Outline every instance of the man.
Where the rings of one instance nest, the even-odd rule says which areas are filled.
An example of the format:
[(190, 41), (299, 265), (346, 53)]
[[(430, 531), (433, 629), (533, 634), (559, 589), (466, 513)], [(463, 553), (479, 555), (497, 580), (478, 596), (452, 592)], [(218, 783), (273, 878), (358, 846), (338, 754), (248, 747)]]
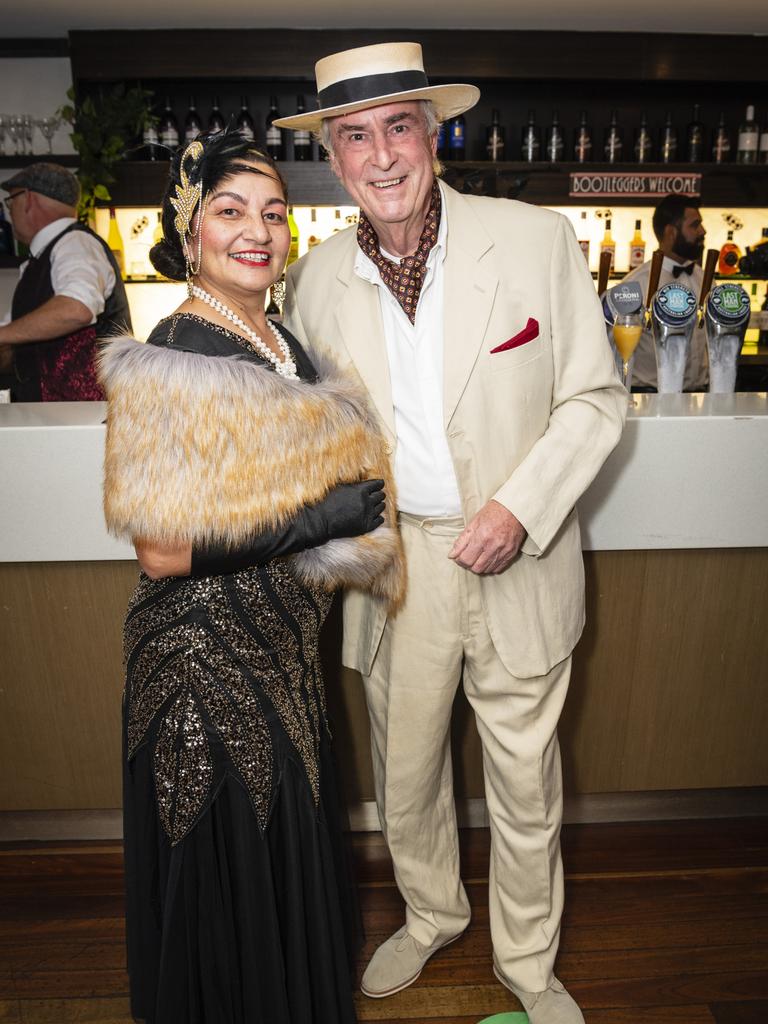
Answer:
[(344, 661), (363, 675), (370, 715), (377, 805), (406, 907), (406, 924), (377, 950), (362, 979), (365, 994), (384, 997), (414, 982), (428, 957), (463, 933), (471, 914), (460, 878), (448, 727), (455, 690), (461, 677), (482, 738), (492, 839), (489, 899), (496, 974), (524, 1003), (532, 1024), (570, 1024), (584, 1017), (553, 974), (564, 894), (559, 838), (562, 799), (556, 726), (567, 690), (571, 652), (583, 625), (583, 569), (575, 504), (619, 438), (626, 402), (607, 346), (601, 309), (574, 233), (564, 217), (520, 203), (461, 196), (435, 179), (437, 121), (473, 106), (480, 93), (471, 85), (429, 87), (417, 43), (372, 45), (326, 58), (316, 65), (320, 110), (282, 120), (282, 126), (321, 129), (334, 171), (362, 210), (359, 226), (330, 238), (291, 269), (286, 296), (286, 323), (304, 342), (329, 349), (362, 377), (394, 451), (399, 517), (408, 567), (408, 592), (399, 613), (388, 618), (382, 605), (351, 591), (345, 601)]
[[(703, 252), (706, 233), (698, 206), (690, 198), (668, 195), (659, 202), (653, 214), (653, 229), (664, 257), (659, 283), (659, 287), (675, 280), (692, 290), (697, 298), (700, 292), (703, 274), (700, 262)], [(688, 359), (684, 373), (683, 390), (688, 391), (706, 391), (708, 387), (708, 358), (705, 331), (697, 329), (693, 333)], [(632, 388), (657, 389), (657, 372), (654, 341), (650, 331), (644, 331), (634, 355)], [(626, 275), (623, 281), (639, 281), (646, 296), (650, 272), (651, 260)]]
[(9, 194), (5, 201), (16, 238), (29, 247), (30, 259), (21, 267), (21, 276), (13, 296), (10, 322), (0, 327), (0, 362), (12, 363), (12, 388), (14, 401), (99, 400), (104, 397), (95, 374), (94, 360), (97, 338), (131, 329), (128, 302), (117, 264), (105, 241), (75, 218), (80, 194), (78, 179), (67, 169), (52, 163), (35, 163), (0, 185)]

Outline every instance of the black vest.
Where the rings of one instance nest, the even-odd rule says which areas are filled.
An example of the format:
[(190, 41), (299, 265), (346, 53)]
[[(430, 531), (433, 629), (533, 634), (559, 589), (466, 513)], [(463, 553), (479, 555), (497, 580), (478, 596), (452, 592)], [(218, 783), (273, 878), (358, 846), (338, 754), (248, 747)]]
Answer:
[[(106, 300), (105, 307), (94, 324), (97, 337), (106, 337), (132, 330), (129, 307), (118, 264), (106, 242), (88, 227), (80, 222), (75, 222), (54, 238), (37, 258), (31, 258), (14, 292), (11, 310), (12, 320), (16, 320), (40, 307), (54, 295), (51, 279), (51, 256), (54, 246), (70, 231), (83, 231), (97, 239), (115, 273), (115, 287)], [(40, 401), (40, 388), (39, 359), (65, 340), (67, 336), (47, 341), (18, 345), (15, 350), (15, 365), (17, 381), (14, 390), (14, 401)]]

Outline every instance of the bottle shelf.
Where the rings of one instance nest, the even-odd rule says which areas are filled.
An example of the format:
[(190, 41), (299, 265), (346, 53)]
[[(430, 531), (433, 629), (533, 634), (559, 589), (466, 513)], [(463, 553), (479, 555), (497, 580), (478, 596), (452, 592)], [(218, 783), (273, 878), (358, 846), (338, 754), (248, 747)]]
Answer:
[[(445, 161), (444, 180), (460, 191), (469, 194), (516, 198), (539, 205), (606, 205), (630, 207), (653, 207), (658, 199), (617, 196), (608, 198), (569, 197), (570, 173), (628, 172), (640, 169), (645, 173), (702, 173), (702, 194), (699, 201), (704, 206), (768, 206), (768, 166), (727, 164), (612, 164), (544, 163), (464, 161)], [(286, 162), (278, 164), (287, 183), (290, 201), (296, 205), (349, 205), (353, 203), (326, 161)], [(116, 167), (116, 181), (110, 188), (113, 197), (108, 206), (158, 206), (167, 183), (168, 165), (166, 161), (126, 161)]]

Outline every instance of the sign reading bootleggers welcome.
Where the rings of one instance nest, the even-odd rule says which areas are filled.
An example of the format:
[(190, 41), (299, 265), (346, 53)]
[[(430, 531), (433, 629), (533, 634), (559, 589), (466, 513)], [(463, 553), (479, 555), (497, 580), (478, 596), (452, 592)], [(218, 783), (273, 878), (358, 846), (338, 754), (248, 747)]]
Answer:
[(570, 197), (599, 197), (603, 198), (623, 196), (634, 198), (658, 197), (670, 194), (682, 196), (699, 197), (701, 192), (701, 174), (672, 172), (650, 173), (629, 172), (625, 173), (600, 172), (596, 173), (577, 173), (570, 173)]

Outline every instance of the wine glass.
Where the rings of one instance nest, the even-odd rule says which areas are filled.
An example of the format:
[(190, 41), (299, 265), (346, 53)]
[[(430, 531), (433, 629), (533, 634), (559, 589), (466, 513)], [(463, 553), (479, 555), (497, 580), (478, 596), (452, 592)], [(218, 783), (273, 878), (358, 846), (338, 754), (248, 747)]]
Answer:
[(32, 155), (34, 151), (33, 146), (33, 141), (35, 121), (31, 114), (22, 114), (20, 120), (21, 120), (24, 145), (24, 151), (25, 155)]
[(8, 136), (14, 145), (15, 151), (14, 155), (22, 155), (22, 148), (24, 132), (23, 122), (22, 118), (16, 115), (10, 115), (8, 122)]
[[(630, 313), (617, 313), (614, 321), (613, 332), (614, 343), (622, 361), (622, 382), (625, 388), (629, 391), (631, 367), (634, 352), (640, 340), (643, 328), (642, 310)], [(634, 404), (631, 399), (629, 404)]]
[(59, 118), (55, 116), (45, 116), (37, 120), (36, 123), (47, 142), (48, 146), (48, 153), (52, 155), (52, 140), (61, 123)]
[(5, 155), (5, 139), (9, 124), (10, 118), (8, 114), (0, 114), (0, 156)]

